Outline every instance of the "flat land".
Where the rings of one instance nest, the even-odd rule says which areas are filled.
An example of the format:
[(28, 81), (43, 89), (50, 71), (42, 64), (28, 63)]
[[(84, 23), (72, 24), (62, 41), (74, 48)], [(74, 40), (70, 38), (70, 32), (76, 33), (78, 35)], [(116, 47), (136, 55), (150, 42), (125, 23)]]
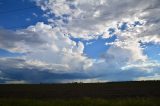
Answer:
[(17, 85), (15, 84), (3, 85), (1, 83), (0, 88), (0, 98), (18, 98), (37, 99), (64, 99), (87, 98), (85, 97), (92, 98), (101, 98), (106, 99), (123, 98), (142, 97), (160, 97), (160, 81), (144, 81), (140, 82), (121, 82), (101, 83), (82, 83), (62, 84), (19, 84)]
[(61, 84), (16, 84), (1, 84), (0, 87), (0, 106), (32, 106), (85, 106), (107, 106), (105, 105), (112, 106), (130, 106), (134, 105), (141, 106), (160, 106), (160, 81), (138, 81), (136, 82), (121, 82), (99, 83), (83, 83)]

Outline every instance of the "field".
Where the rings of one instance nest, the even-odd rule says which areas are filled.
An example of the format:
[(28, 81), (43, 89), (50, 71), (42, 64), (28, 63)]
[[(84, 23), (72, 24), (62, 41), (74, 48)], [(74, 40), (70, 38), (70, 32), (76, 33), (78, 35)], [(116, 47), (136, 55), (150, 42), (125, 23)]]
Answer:
[(97, 99), (83, 98), (85, 99), (68, 100), (39, 100), (23, 99), (1, 99), (0, 102), (0, 106), (160, 106), (160, 99), (156, 99), (142, 98), (122, 99), (111, 100), (101, 99)]
[(135, 82), (121, 82), (99, 83), (83, 83), (61, 84), (21, 84), (17, 85), (11, 84), (7, 85), (3, 84), (0, 85), (0, 106), (136, 106), (160, 106), (160, 81), (145, 81), (137, 82), (139, 81)]

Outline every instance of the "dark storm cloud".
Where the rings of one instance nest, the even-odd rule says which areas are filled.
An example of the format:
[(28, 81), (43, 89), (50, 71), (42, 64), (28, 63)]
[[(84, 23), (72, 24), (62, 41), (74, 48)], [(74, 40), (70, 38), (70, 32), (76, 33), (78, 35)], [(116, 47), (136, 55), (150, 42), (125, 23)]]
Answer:
[(18, 69), (11, 69), (9, 70), (5, 70), (3, 71), (3, 75), (4, 79), (6, 77), (13, 81), (15, 80), (16, 81), (21, 81), (21, 80), (25, 81), (29, 83), (56, 83), (60, 82), (64, 80), (69, 80), (82, 79), (86, 79), (90, 77), (86, 75), (81, 73), (52, 73), (45, 71), (40, 71), (36, 69), (22, 69), (24, 70)]
[(91, 76), (84, 73), (76, 72), (78, 73), (74, 72), (73, 73), (71, 72), (69, 73), (65, 72), (59, 73), (61, 72), (54, 72), (54, 69), (46, 69), (48, 68), (42, 70), (41, 67), (36, 66), (32, 65), (28, 65), (25, 61), (24, 59), (8, 58), (3, 58), (5, 59), (0, 59), (0, 83), (3, 83), (11, 81), (24, 81), (28, 83), (55, 83), (60, 82), (64, 80), (68, 80), (83, 79), (92, 78), (96, 76)]

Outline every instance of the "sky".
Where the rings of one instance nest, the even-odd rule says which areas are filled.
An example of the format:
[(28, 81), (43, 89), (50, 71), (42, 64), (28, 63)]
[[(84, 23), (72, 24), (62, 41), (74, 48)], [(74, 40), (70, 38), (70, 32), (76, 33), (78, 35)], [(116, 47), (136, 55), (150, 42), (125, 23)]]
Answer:
[(160, 4), (160, 0), (81, 0), (0, 0), (0, 83), (57, 83), (80, 82), (97, 82), (120, 81), (154, 80), (160, 80)]

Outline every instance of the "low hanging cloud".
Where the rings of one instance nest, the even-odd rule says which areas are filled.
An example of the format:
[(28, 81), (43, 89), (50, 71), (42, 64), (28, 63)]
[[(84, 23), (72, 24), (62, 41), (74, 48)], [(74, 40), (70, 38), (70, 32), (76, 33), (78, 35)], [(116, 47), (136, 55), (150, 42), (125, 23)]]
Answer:
[[(135, 80), (145, 78), (151, 78), (148, 76), (159, 76), (159, 72), (160, 66), (158, 61), (152, 60), (144, 53), (144, 48), (140, 44), (151, 43), (157, 44), (160, 43), (160, 34), (159, 30), (160, 22), (159, 14), (160, 9), (159, 4), (160, 4), (159, 0), (125, 0), (121, 1), (117, 0), (50, 0), (32, 0), (46, 12), (44, 15), (48, 20), (48, 24), (44, 24), (43, 22), (38, 22), (37, 24), (24, 29), (13, 31), (5, 29), (0, 29), (0, 48), (12, 52), (24, 53), (26, 55), (12, 58), (0, 58), (0, 78), (3, 82), (27, 82), (31, 83), (44, 82), (88, 81), (94, 79), (94, 81), (106, 81)], [(71, 39), (71, 37), (89, 41), (92, 39), (96, 40), (98, 36), (106, 39), (111, 38), (109, 37), (116, 36), (116, 40), (110, 43), (106, 42), (106, 46), (109, 46), (109, 49), (102, 53), (101, 57), (94, 59), (87, 56), (84, 51), (85, 47), (84, 43), (81, 40), (77, 42)], [(108, 29), (114, 29), (111, 34)]]

